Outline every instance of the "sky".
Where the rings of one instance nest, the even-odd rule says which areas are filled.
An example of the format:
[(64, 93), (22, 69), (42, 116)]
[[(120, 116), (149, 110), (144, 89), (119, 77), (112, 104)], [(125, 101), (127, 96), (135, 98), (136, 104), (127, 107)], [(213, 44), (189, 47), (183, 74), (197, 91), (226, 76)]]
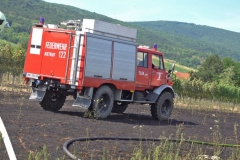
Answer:
[(173, 21), (192, 23), (199, 25), (204, 25), (213, 27), (220, 28), (240, 33), (240, 0), (44, 0), (44, 1), (53, 3), (57, 3), (74, 6), (75, 7), (107, 16), (116, 19), (127, 22), (136, 21), (156, 21), (160, 20)]

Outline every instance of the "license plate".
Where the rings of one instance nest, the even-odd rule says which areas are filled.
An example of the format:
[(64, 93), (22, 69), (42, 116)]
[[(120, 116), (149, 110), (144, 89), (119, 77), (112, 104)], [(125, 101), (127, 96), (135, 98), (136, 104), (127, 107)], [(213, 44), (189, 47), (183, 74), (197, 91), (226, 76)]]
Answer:
[(36, 79), (38, 79), (39, 75), (30, 73), (28, 73), (27, 72), (26, 77)]

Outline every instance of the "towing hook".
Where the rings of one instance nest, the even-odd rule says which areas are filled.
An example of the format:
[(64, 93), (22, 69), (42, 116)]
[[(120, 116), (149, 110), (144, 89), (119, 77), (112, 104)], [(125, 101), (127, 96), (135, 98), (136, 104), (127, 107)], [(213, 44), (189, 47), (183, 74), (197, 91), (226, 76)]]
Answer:
[(37, 86), (41, 84), (41, 80), (35, 80), (35, 83)]

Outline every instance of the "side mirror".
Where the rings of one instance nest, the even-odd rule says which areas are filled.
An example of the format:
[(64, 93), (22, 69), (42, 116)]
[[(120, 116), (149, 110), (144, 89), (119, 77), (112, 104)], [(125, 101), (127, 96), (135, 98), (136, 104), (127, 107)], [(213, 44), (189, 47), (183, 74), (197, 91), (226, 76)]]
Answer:
[(175, 68), (175, 64), (173, 62), (171, 71), (173, 72)]
[(173, 72), (175, 68), (175, 64), (173, 62), (172, 67), (169, 71), (168, 69), (168, 77), (170, 77)]

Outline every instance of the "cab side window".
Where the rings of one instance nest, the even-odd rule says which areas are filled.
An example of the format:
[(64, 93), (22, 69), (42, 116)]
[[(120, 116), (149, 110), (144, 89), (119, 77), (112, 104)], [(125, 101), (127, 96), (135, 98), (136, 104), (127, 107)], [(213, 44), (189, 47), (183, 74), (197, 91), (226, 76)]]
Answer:
[(141, 67), (148, 68), (148, 54), (144, 52), (138, 52), (137, 55), (137, 59), (138, 63), (137, 61), (137, 66)]
[(164, 69), (163, 64), (163, 57), (161, 55), (157, 55), (153, 54), (152, 57), (152, 62), (154, 66), (161, 70), (163, 70)]

